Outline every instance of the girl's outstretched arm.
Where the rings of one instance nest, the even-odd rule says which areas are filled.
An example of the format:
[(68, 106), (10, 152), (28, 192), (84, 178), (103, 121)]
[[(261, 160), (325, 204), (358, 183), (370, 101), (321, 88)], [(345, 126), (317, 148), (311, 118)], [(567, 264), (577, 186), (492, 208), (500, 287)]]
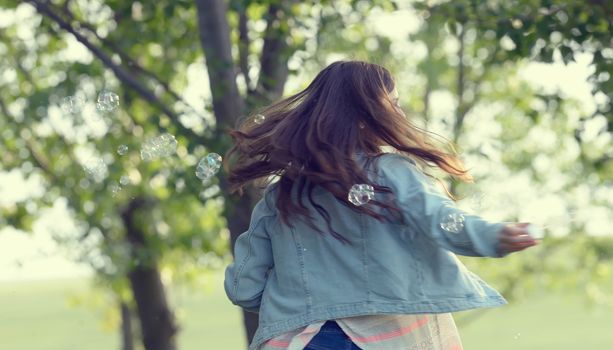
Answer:
[[(426, 236), (439, 246), (460, 255), (471, 256), (502, 257), (513, 251), (518, 251), (516, 244), (520, 244), (523, 249), (535, 244), (530, 238), (520, 237), (518, 232), (521, 228), (512, 226), (508, 223), (500, 223), (490, 222), (476, 215), (472, 215), (457, 208), (454, 202), (445, 195), (406, 157), (396, 154), (384, 155), (381, 166), (385, 185), (389, 186), (395, 194), (397, 203), (402, 210), (412, 233)], [(440, 225), (450, 217), (463, 218), (455, 230), (446, 229)]]

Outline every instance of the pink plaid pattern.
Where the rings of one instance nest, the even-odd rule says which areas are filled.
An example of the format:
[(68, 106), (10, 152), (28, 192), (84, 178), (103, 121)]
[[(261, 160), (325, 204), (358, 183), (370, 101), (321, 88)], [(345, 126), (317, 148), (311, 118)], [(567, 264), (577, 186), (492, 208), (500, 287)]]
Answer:
[[(351, 340), (363, 350), (464, 350), (451, 313), (443, 314), (395, 315), (368, 315), (344, 318), (335, 320)], [(281, 349), (294, 350), (303, 350), (318, 332), (325, 321), (321, 321), (289, 332), (269, 340), (260, 346), (259, 350), (277, 350)]]

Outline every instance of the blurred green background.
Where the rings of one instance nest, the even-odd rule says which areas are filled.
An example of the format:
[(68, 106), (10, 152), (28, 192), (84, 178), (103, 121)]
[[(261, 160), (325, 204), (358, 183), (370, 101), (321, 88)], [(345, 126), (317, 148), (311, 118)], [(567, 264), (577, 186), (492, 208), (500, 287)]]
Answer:
[[(492, 220), (534, 222), (547, 232), (541, 245), (503, 259), (460, 258), (469, 268), (496, 288), (511, 302), (503, 308), (458, 313), (456, 317), (466, 349), (613, 349), (613, 145), (611, 141), (613, 82), (613, 5), (608, 1), (532, 0), (488, 1), (425, 1), (165, 0), (153, 2), (109, 0), (0, 0), (0, 349), (245, 349), (257, 325), (256, 315), (244, 313), (224, 297), (222, 269), (233, 260), (231, 248), (237, 236), (246, 230), (252, 208), (261, 192), (253, 186), (241, 197), (229, 194), (224, 170), (205, 183), (194, 175), (198, 161), (212, 151), (223, 155), (231, 144), (226, 132), (240, 122), (251, 119), (260, 107), (304, 88), (323, 67), (338, 59), (363, 59), (386, 66), (396, 76), (401, 105), (413, 122), (452, 141), (475, 177), (474, 185), (446, 180), (460, 199), (457, 205)], [(148, 141), (165, 133), (175, 136), (178, 145), (172, 156), (146, 161), (139, 154)], [(119, 107), (105, 112), (95, 106), (102, 90), (117, 94)], [(71, 96), (82, 103), (72, 110), (65, 106)], [(119, 146), (128, 146), (125, 154), (118, 153)]]
[[(3, 348), (18, 350), (41, 349), (57, 350), (74, 349), (102, 350), (120, 348), (120, 339), (115, 330), (118, 314), (106, 311), (105, 304), (109, 300), (88, 287), (88, 280), (74, 280), (59, 279), (52, 281), (41, 281), (0, 284), (0, 306), (3, 311), (0, 322), (3, 326)], [(473, 317), (478, 314), (470, 311), (454, 314), (465, 349), (485, 350), (490, 349), (607, 349), (611, 346), (611, 326), (613, 322), (613, 306), (597, 307), (587, 305), (582, 294), (575, 289), (561, 293), (535, 293), (524, 299), (516, 300), (507, 306), (491, 309), (468, 324), (461, 323), (462, 317)], [(202, 281), (201, 288), (187, 289), (178, 286), (171, 288), (170, 299), (179, 316), (182, 328), (178, 343), (179, 348), (188, 350), (205, 349), (245, 349), (244, 331), (240, 327), (241, 322), (239, 309), (228, 301), (220, 285), (223, 281), (223, 274), (218, 272), (209, 275)]]

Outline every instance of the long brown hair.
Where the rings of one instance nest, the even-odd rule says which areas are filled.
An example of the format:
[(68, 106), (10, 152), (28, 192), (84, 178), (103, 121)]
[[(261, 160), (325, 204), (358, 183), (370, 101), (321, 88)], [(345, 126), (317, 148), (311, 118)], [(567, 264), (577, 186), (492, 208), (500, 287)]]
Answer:
[[(314, 202), (312, 195), (315, 186), (323, 187), (349, 208), (368, 214), (380, 221), (389, 217), (374, 210), (375, 205), (402, 218), (400, 210), (393, 201), (383, 201), (371, 200), (367, 205), (355, 206), (348, 201), (348, 193), (353, 184), (370, 184), (376, 192), (391, 193), (391, 188), (372, 183), (354, 157), (355, 152), (361, 151), (367, 155), (367, 163), (384, 154), (381, 147), (387, 146), (423, 165), (438, 167), (447, 173), (463, 181), (469, 182), (473, 180), (458, 157), (435, 146), (429, 132), (413, 125), (390, 95), (396, 85), (390, 72), (382, 66), (361, 61), (336, 61), (321, 71), (306, 89), (254, 112), (239, 125), (237, 129), (229, 132), (236, 144), (226, 153), (224, 167), (227, 172), (231, 193), (238, 191), (241, 196), (246, 183), (264, 178), (270, 183), (276, 177), (280, 177), (276, 205), (283, 223), (293, 228), (289, 218), (296, 213), (308, 219), (307, 223), (319, 233), (324, 233), (312, 223), (312, 218), (300, 195), (298, 205), (292, 202), (292, 187), (297, 183), (299, 196), (308, 184), (308, 197), (311, 204), (325, 219), (331, 234), (342, 242), (350, 242), (332, 229), (329, 215), (325, 209)], [(229, 159), (235, 152), (240, 156), (230, 170)]]

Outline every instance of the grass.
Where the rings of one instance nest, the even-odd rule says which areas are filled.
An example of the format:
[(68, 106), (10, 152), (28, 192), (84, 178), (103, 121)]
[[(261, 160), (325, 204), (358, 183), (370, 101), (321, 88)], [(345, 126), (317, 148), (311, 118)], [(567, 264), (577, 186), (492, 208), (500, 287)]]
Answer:
[(607, 307), (587, 308), (584, 304), (584, 298), (577, 294), (544, 296), (543, 295), (523, 302), (510, 304), (500, 308), (490, 309), (482, 318), (459, 329), (465, 349), (528, 350), (559, 350), (582, 349), (588, 350), (613, 349), (613, 307)]
[(87, 281), (81, 280), (58, 280), (54, 281), (0, 283), (0, 348), (4, 350), (31, 350), (106, 349), (119, 349), (118, 338), (112, 334), (105, 333), (100, 326), (99, 316), (84, 308), (70, 308), (66, 303), (66, 294), (85, 290), (87, 286)]
[[(588, 350), (613, 349), (613, 307), (586, 308), (580, 295), (572, 293), (564, 296), (560, 295), (541, 296), (499, 308), (491, 309), (476, 321), (459, 329), (466, 350), (506, 349), (539, 350), (573, 350), (578, 348)], [(87, 280), (56, 280), (31, 282), (0, 283), (0, 350), (107, 350), (120, 348), (118, 332), (104, 330), (102, 326), (102, 315), (90, 308), (70, 306), (67, 301), (68, 295), (88, 291)], [(181, 326), (178, 349), (185, 350), (208, 349), (246, 349), (240, 311), (226, 299), (222, 285), (223, 275), (219, 273), (212, 276), (210, 287), (199, 291), (180, 289), (174, 289), (171, 297), (172, 303), (176, 307)], [(464, 317), (466, 313), (459, 313), (456, 318)]]

